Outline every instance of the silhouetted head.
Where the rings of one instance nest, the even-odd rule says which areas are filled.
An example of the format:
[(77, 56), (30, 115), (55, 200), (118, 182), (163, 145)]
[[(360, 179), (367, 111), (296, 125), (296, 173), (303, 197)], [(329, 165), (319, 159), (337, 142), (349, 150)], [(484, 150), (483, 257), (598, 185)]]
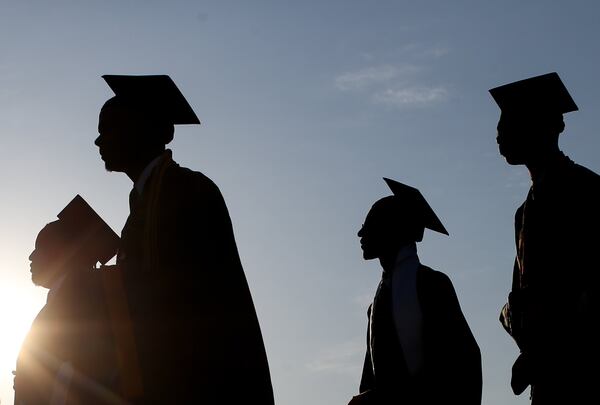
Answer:
[(578, 109), (557, 73), (549, 73), (494, 88), (489, 91), (501, 110), (501, 116), (497, 126), (497, 141), (500, 153), (511, 165), (533, 165), (559, 152), (558, 139), (565, 127), (563, 119), (564, 114)]
[(542, 112), (502, 111), (497, 127), (497, 141), (500, 153), (510, 165), (533, 164), (558, 151), (558, 140), (565, 127), (562, 114), (554, 112)]
[(143, 165), (159, 155), (165, 150), (165, 146), (173, 140), (174, 132), (174, 125), (151, 111), (140, 106), (133, 100), (123, 97), (115, 96), (107, 101), (102, 108), (99, 116), (98, 131), (99, 135), (94, 142), (99, 148), (100, 155), (105, 164), (106, 169), (110, 171), (125, 172), (128, 168)]
[(185, 124), (199, 124), (200, 122), (189, 104), (169, 76), (164, 75), (142, 76), (127, 76), (105, 75), (103, 77), (116, 95), (107, 101), (100, 112), (98, 128), (99, 135), (95, 141), (107, 170), (125, 172), (133, 167), (138, 168), (144, 166), (165, 150), (165, 146), (174, 139), (174, 125)]
[(47, 224), (39, 233), (35, 242), (35, 248), (28, 258), (31, 262), (30, 268), (32, 280), (34, 284), (48, 288), (52, 287), (52, 283), (62, 275), (76, 269), (89, 268), (95, 264), (90, 258), (86, 259), (79, 249), (77, 237), (59, 220)]
[(35, 284), (50, 288), (54, 280), (61, 275), (74, 270), (82, 271), (92, 268), (98, 262), (104, 264), (114, 256), (118, 248), (119, 238), (116, 234), (88, 204), (81, 196), (77, 195), (58, 215), (59, 220), (47, 224), (39, 233), (35, 243), (35, 250), (30, 254), (32, 279)]
[(368, 260), (383, 257), (397, 252), (403, 246), (415, 242), (419, 242), (423, 239), (424, 227), (421, 221), (415, 221), (416, 216), (413, 207), (394, 196), (389, 196), (381, 199), (374, 203), (367, 215), (365, 220), (358, 234), (363, 252), (363, 259)]
[(363, 225), (357, 234), (361, 239), (361, 246), (363, 250), (363, 256), (366, 260), (394, 255), (402, 246), (416, 242), (420, 242), (423, 238), (425, 227), (448, 236), (448, 232), (418, 189), (384, 177), (385, 182), (395, 195), (379, 199), (373, 206), (367, 215)]

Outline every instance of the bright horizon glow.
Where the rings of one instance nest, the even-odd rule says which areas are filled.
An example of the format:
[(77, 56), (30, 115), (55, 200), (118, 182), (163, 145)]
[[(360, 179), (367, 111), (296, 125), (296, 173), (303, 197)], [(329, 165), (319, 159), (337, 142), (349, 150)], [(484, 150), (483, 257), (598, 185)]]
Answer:
[(9, 383), (12, 390), (12, 374), (7, 374), (6, 370), (10, 371), (15, 370), (17, 357), (22, 343), (28, 332), (34, 317), (44, 304), (39, 295), (41, 287), (36, 288), (32, 283), (30, 286), (24, 286), (19, 283), (7, 282), (3, 281), (0, 285), (0, 318), (4, 325), (10, 325), (7, 327), (3, 327), (1, 332), (0, 347), (0, 368), (5, 371), (0, 374), (0, 392), (3, 398), (9, 397), (6, 392)]

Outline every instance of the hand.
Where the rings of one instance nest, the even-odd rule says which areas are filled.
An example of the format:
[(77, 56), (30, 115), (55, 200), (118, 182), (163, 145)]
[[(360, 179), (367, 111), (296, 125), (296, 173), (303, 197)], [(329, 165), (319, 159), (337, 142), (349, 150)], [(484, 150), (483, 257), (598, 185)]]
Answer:
[(527, 357), (524, 353), (521, 353), (515, 362), (512, 368), (511, 387), (515, 395), (520, 395), (530, 385), (531, 381), (531, 369), (529, 361)]

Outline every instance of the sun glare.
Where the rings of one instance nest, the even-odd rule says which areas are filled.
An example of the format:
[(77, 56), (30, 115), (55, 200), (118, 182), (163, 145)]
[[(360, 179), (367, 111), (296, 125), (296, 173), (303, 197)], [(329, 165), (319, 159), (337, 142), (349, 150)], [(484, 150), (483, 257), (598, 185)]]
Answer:
[(0, 285), (0, 332), (1, 336), (0, 343), (0, 400), (4, 404), (8, 403), (13, 393), (8, 389), (12, 387), (12, 372), (15, 368), (17, 358), (21, 344), (27, 333), (33, 320), (44, 304), (45, 290), (35, 287), (31, 284), (28, 286), (15, 283), (5, 282)]

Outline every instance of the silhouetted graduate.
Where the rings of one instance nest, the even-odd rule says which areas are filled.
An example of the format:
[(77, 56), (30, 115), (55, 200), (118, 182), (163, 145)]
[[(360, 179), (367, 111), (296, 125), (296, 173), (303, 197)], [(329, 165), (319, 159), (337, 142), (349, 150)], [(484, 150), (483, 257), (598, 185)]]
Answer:
[(416, 243), (422, 240), (425, 228), (448, 235), (441, 222), (418, 190), (392, 180), (384, 179), (395, 194), (379, 200), (372, 206), (359, 233), (364, 260), (379, 259), (383, 269), (382, 277), (373, 302), (368, 311), (367, 348), (359, 393), (349, 404), (459, 404), (472, 405), (481, 404), (482, 380), (480, 351), (460, 308), (458, 300), (450, 279), (444, 274), (422, 265), (418, 259)]
[(218, 187), (203, 174), (179, 166), (165, 147), (173, 138), (175, 124), (200, 124), (197, 116), (169, 76), (108, 76), (103, 77), (116, 95), (105, 103), (99, 117), (99, 135), (95, 142), (108, 171), (124, 172), (134, 183), (130, 196), (130, 214), (123, 229), (117, 261), (118, 270), (122, 275), (126, 299), (121, 311), (126, 311), (132, 327), (132, 345), (125, 333), (120, 337), (127, 349), (121, 352), (129, 357), (120, 373), (125, 397), (135, 403), (273, 404), (273, 396), (266, 354), (257, 317), (238, 253), (228, 211)]
[(97, 262), (104, 263), (116, 254), (119, 238), (80, 196), (76, 196), (58, 216), (59, 220), (47, 224), (40, 232), (36, 240), (35, 249), (30, 256), (32, 281), (36, 284), (49, 289), (47, 302), (35, 319), (19, 353), (15, 379), (15, 405), (68, 404), (117, 404), (122, 403), (114, 393), (114, 377), (116, 369), (116, 358), (100, 272), (94, 269)]
[(514, 365), (511, 385), (517, 395), (531, 385), (533, 404), (597, 403), (594, 386), (600, 378), (598, 348), (600, 341), (596, 326), (598, 318), (598, 288), (599, 260), (597, 252), (600, 245), (600, 177), (591, 171), (574, 163), (560, 151), (558, 144), (559, 136), (564, 130), (563, 114), (579, 110), (557, 74), (550, 73), (491, 89), (490, 93), (501, 109), (497, 137), (500, 153), (510, 165), (526, 165), (531, 175), (532, 185), (525, 201), (518, 209), (515, 216), (515, 233), (517, 252), (513, 273), (512, 290), (499, 318), (522, 352)]

